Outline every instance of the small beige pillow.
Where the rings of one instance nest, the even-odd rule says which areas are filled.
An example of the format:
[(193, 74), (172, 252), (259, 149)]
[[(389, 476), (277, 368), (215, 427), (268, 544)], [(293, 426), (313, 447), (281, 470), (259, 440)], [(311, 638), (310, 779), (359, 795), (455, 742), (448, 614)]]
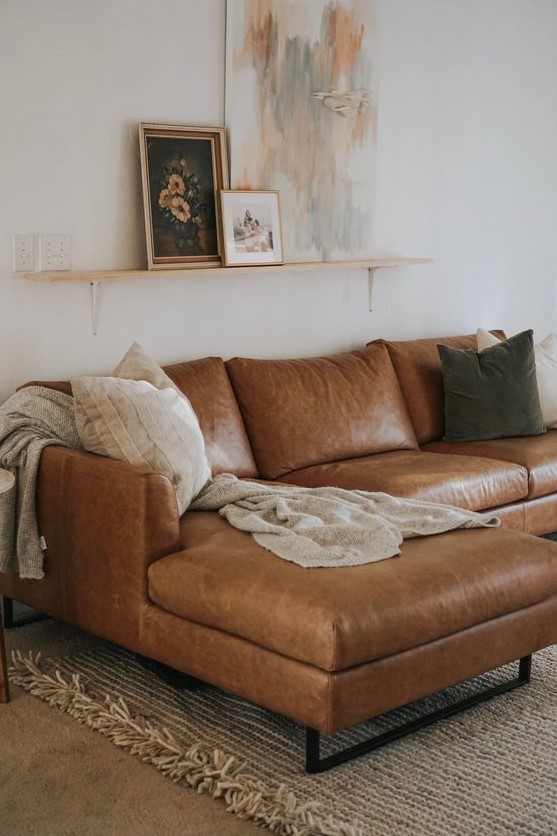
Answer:
[[(158, 389), (171, 388), (177, 392), (180, 397), (186, 404), (192, 415), (192, 421), (196, 423), (200, 434), (202, 435), (197, 416), (189, 400), (185, 394), (164, 371), (144, 350), (138, 342), (134, 342), (111, 374), (114, 377), (138, 381), (146, 381)], [(205, 454), (206, 480), (211, 478), (211, 469)]]
[(158, 389), (168, 388), (169, 387), (175, 389), (182, 398), (189, 401), (183, 392), (179, 389), (168, 375), (164, 371), (143, 349), (139, 343), (134, 342), (128, 350), (120, 362), (112, 372), (112, 376), (120, 378), (139, 381), (140, 380), (146, 381)]
[(211, 477), (206, 460), (204, 442), (197, 419), (187, 399), (180, 397), (174, 387), (157, 388), (145, 381), (126, 380), (115, 377), (83, 377), (72, 379), (76, 425), (82, 443), (86, 450), (136, 465), (146, 466), (167, 476), (175, 488), (180, 516)]

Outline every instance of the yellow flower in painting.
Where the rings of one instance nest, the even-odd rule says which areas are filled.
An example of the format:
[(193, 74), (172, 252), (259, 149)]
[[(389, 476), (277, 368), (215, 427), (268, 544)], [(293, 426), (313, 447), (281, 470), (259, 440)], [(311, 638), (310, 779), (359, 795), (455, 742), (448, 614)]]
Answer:
[(191, 216), (191, 210), (189, 204), (180, 197), (178, 195), (171, 198), (170, 209), (173, 216), (179, 221), (183, 223), (187, 222)]
[(191, 228), (197, 231), (203, 225), (206, 211), (198, 175), (188, 172), (185, 159), (170, 159), (161, 166), (158, 199), (158, 209), (161, 215), (161, 220), (174, 226), (174, 232), (179, 235), (185, 234), (179, 226), (184, 226), (189, 234)]
[(166, 209), (170, 208), (172, 196), (168, 188), (166, 188), (160, 191), (158, 203), (161, 209)]
[(186, 189), (185, 184), (183, 178), (178, 174), (174, 173), (169, 176), (168, 181), (168, 190), (174, 195), (184, 195)]

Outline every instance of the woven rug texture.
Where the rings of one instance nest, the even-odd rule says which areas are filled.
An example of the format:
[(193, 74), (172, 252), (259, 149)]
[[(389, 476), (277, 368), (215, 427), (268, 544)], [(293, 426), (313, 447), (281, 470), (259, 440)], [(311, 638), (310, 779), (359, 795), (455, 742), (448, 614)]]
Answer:
[[(9, 680), (77, 719), (177, 782), (218, 799), (233, 814), (252, 821), (274, 833), (295, 836), (519, 836), (553, 836), (557, 830), (557, 646), (534, 654), (531, 684), (498, 697), (368, 755), (319, 775), (307, 775), (304, 770), (304, 730), (298, 724), (209, 686), (195, 691), (169, 684), (140, 665), (132, 654), (109, 645), (73, 656), (46, 660), (14, 653)], [(346, 746), (387, 728), (517, 674), (514, 664), (339, 735), (335, 739)]]

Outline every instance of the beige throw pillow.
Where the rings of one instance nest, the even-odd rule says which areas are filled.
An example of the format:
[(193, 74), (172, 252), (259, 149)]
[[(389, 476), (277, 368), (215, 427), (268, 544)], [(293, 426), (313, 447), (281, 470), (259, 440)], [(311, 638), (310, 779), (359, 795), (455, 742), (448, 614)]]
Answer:
[(205, 455), (204, 442), (197, 419), (187, 399), (181, 397), (174, 387), (156, 388), (144, 380), (127, 380), (114, 377), (81, 377), (72, 380), (76, 424), (82, 444), (88, 451), (137, 465), (148, 467), (167, 476), (175, 488), (180, 516), (186, 510), (192, 500), (204, 486), (210, 475)]
[(115, 377), (139, 381), (140, 380), (146, 381), (158, 389), (168, 388), (169, 387), (175, 389), (181, 397), (189, 403), (189, 401), (183, 392), (179, 389), (168, 375), (164, 371), (143, 349), (139, 343), (134, 342), (128, 350), (120, 362), (112, 372), (112, 376)]
[[(170, 387), (177, 392), (180, 397), (185, 403), (191, 413), (191, 419), (198, 427), (200, 435), (203, 439), (197, 416), (189, 400), (185, 394), (164, 371), (144, 350), (138, 342), (134, 341), (120, 362), (111, 373), (113, 377), (139, 381), (146, 381), (159, 390)], [(209, 480), (212, 475), (209, 463), (204, 452), (205, 460), (205, 481)]]
[[(557, 335), (552, 333), (539, 343), (534, 345), (536, 376), (540, 403), (544, 425), (548, 428), (557, 428)], [(478, 350), (481, 351), (486, 348), (495, 345), (501, 341), (487, 330), (479, 327), (477, 334)]]
[[(121, 377), (127, 380), (145, 380), (157, 389), (165, 389), (169, 387), (179, 394), (190, 410), (192, 415), (192, 421), (196, 423), (202, 436), (197, 416), (188, 398), (167, 374), (143, 349), (138, 342), (134, 342), (128, 349), (112, 373), (112, 377)], [(207, 467), (207, 479), (211, 479), (211, 466), (205, 457), (205, 463)]]

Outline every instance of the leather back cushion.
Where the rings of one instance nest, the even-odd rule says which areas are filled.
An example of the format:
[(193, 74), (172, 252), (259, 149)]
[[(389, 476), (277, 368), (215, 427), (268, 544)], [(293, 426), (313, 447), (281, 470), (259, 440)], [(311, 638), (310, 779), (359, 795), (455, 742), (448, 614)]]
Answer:
[(239, 477), (252, 477), (258, 475), (256, 466), (239, 409), (222, 359), (217, 357), (210, 357), (166, 366), (164, 370), (177, 386), (186, 394), (198, 418), (205, 442), (206, 454), (213, 476), (225, 472), (230, 472)]
[(394, 370), (385, 347), (378, 345), (341, 355), (308, 359), (262, 360), (232, 358), (226, 365), (244, 420), (260, 474), (263, 478), (274, 479), (301, 467), (397, 449), (416, 449), (417, 442)]
[[(473, 335), (431, 338), (402, 341), (375, 340), (367, 345), (382, 345), (386, 347), (396, 372), (408, 409), (418, 441), (420, 445), (443, 437), (445, 429), (444, 408), (444, 391), (440, 360), (437, 346), (441, 344), (456, 348), (465, 348), (477, 350), (477, 336)], [(496, 335), (505, 338), (503, 331), (492, 331)]]

